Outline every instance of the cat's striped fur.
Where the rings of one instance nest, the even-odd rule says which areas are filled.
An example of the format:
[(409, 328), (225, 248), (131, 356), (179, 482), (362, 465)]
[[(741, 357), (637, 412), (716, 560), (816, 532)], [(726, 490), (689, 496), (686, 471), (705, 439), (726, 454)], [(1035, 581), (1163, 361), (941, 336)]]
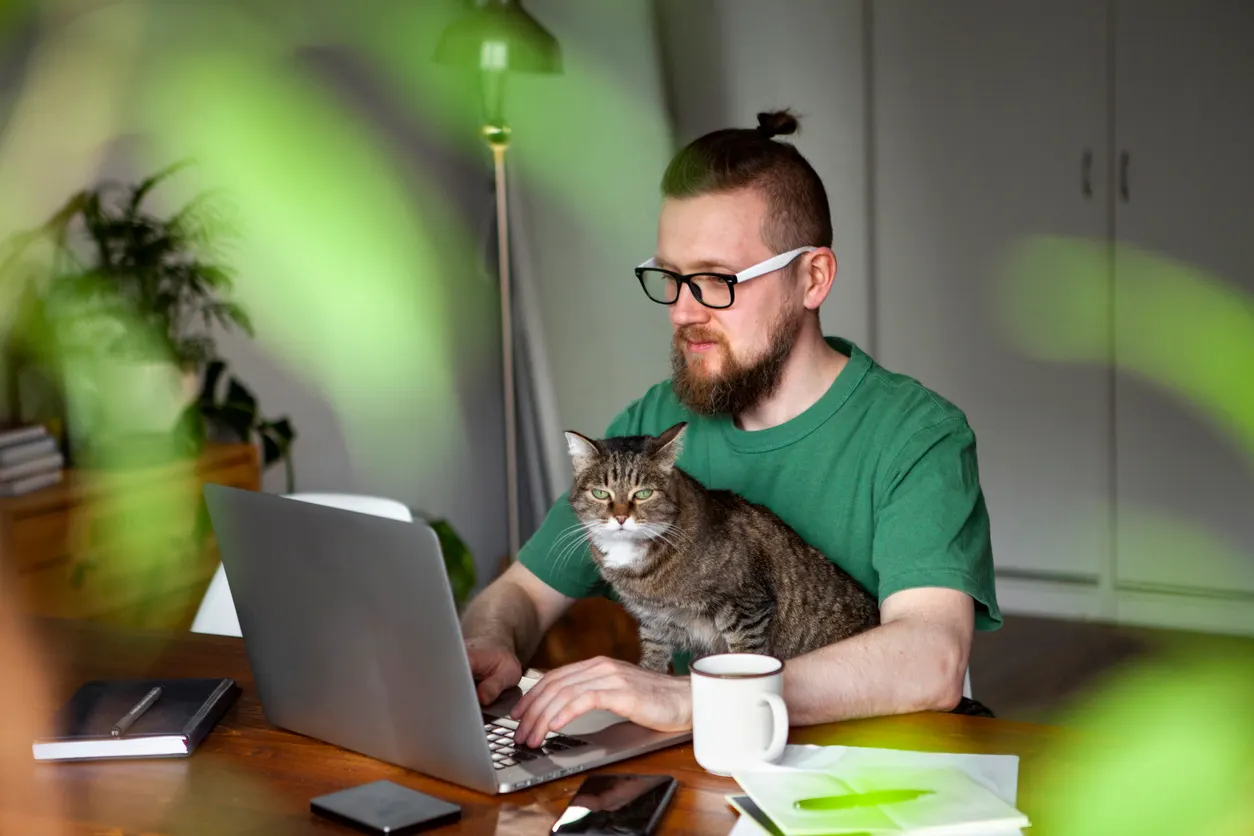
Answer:
[(728, 491), (708, 490), (676, 465), (686, 424), (678, 424), (660, 435), (592, 440), (576, 433), (567, 433), (575, 474), (569, 500), (588, 537), (602, 576), (640, 625), (642, 667), (666, 672), (674, 650), (685, 649), (695, 657), (725, 651), (766, 653), (785, 660), (853, 635), (878, 624), (877, 602), (856, 581), (808, 544), (771, 511)]

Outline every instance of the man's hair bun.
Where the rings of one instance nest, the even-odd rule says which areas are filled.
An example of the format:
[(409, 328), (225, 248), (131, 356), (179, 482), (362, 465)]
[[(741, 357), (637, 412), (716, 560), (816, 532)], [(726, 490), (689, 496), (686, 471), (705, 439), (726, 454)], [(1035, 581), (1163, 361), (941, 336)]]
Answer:
[(799, 126), (797, 118), (788, 110), (757, 113), (758, 124), (757, 131), (768, 137), (793, 134), (797, 131)]

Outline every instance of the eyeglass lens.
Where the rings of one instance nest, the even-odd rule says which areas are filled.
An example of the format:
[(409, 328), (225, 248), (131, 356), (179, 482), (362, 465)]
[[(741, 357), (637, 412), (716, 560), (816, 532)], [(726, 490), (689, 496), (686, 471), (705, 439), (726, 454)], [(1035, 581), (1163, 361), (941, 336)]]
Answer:
[[(699, 302), (711, 307), (726, 307), (732, 302), (732, 289), (722, 277), (711, 274), (698, 274), (689, 277), (689, 285)], [(677, 301), (679, 293), (679, 282), (670, 274), (662, 270), (646, 269), (640, 272), (641, 282), (647, 295), (656, 302), (664, 304), (671, 304)]]

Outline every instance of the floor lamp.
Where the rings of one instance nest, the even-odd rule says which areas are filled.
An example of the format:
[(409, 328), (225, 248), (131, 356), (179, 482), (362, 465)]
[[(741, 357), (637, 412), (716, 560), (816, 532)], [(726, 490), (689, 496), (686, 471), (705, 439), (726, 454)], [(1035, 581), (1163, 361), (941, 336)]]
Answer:
[(482, 134), (492, 152), (494, 162), (498, 263), (500, 290), (507, 485), (509, 557), (516, 558), (520, 547), (520, 522), (517, 415), (515, 397), (515, 377), (508, 211), (505, 159), (510, 139), (510, 129), (504, 118), (504, 88), (507, 74), (517, 72), (556, 74), (562, 72), (561, 54), (556, 39), (522, 8), (518, 0), (477, 0), (475, 7), (449, 25), (443, 33), (435, 54), (436, 62), (477, 72), (480, 80), (484, 118)]

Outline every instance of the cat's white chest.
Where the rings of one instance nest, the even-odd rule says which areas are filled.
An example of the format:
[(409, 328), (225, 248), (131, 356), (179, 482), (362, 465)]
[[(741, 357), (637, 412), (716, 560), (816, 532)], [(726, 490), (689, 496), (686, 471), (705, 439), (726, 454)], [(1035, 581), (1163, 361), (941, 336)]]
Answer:
[(597, 544), (602, 553), (605, 566), (609, 568), (631, 568), (640, 564), (644, 559), (648, 543), (629, 539), (616, 539)]

